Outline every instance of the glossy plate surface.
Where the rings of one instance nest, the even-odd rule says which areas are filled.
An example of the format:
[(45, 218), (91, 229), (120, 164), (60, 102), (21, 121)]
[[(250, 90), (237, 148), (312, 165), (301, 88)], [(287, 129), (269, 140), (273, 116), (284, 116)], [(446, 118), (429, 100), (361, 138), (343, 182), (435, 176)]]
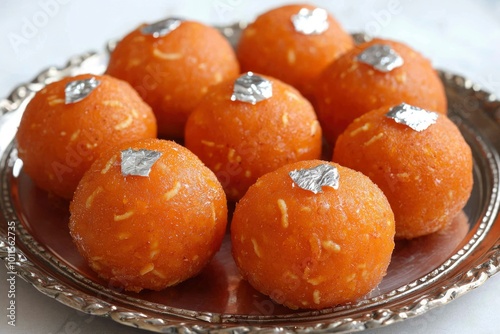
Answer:
[[(440, 71), (448, 96), (450, 117), (458, 126), (472, 149), (474, 157), (474, 186), (471, 197), (465, 209), (445, 230), (429, 236), (409, 241), (398, 241), (387, 275), (377, 289), (356, 303), (318, 311), (293, 311), (274, 303), (241, 280), (231, 256), (228, 235), (216, 257), (200, 275), (177, 286), (160, 292), (127, 293), (113, 287), (97, 277), (84, 262), (71, 241), (68, 231), (68, 203), (49, 196), (35, 187), (22, 170), (22, 162), (18, 159), (14, 138), (23, 110), (33, 95), (47, 84), (65, 76), (88, 72), (102, 74), (107, 64), (107, 52), (86, 54), (73, 58), (64, 68), (50, 68), (41, 73), (31, 82), (18, 86), (10, 96), (0, 102), (0, 256), (17, 274), (42, 292), (73, 308), (95, 315), (108, 316), (118, 322), (156, 332), (184, 331), (191, 332), (221, 331), (238, 333), (267, 330), (286, 332), (309, 330), (332, 332), (347, 332), (382, 326), (422, 314), (435, 307), (443, 305), (477, 287), (499, 271), (500, 263), (500, 220), (499, 216), (500, 194), (500, 102), (465, 78)], [(234, 44), (241, 29), (236, 25), (220, 29)], [(15, 226), (15, 249), (12, 246), (11, 226)]]

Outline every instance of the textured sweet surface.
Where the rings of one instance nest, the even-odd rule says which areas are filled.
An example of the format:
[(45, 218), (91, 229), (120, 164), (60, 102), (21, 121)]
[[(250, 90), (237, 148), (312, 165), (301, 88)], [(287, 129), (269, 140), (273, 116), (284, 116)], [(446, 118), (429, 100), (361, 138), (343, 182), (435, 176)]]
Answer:
[(397, 123), (386, 115), (391, 107), (386, 106), (365, 114), (354, 121), (337, 140), (334, 151), (333, 161), (361, 172), (369, 177), (382, 189), (390, 202), (396, 219), (396, 237), (413, 238), (434, 232), (442, 228), (452, 220), (466, 204), (471, 192), (473, 180), (472, 168), (473, 164), (471, 151), (457, 127), (444, 115), (439, 115), (435, 124), (430, 125), (427, 129), (419, 132), (412, 129), (406, 125)]
[[(220, 246), (226, 229), (227, 217), (226, 197), (214, 174), (202, 164), (200, 160), (184, 147), (169, 141), (151, 139), (121, 145), (101, 156), (84, 176), (78, 187), (71, 205), (70, 232), (77, 247), (92, 269), (115, 286), (137, 292), (143, 289), (159, 290), (179, 283), (197, 274), (208, 263)], [(162, 153), (161, 157), (153, 164), (149, 176), (122, 175), (120, 152), (129, 148), (153, 150)]]
[(271, 98), (252, 104), (239, 101), (231, 101), (234, 79), (212, 87), (189, 118), (186, 126), (185, 141), (186, 147), (191, 150), (217, 175), (225, 190), (229, 199), (235, 201), (242, 197), (246, 190), (261, 176), (285, 164), (301, 160), (316, 159), (321, 155), (321, 129), (311, 104), (294, 88), (278, 80), (267, 77), (272, 83), (273, 94)]
[[(135, 139), (154, 138), (157, 134), (156, 121), (151, 109), (126, 82), (107, 76), (80, 75), (80, 76), (67, 78), (49, 85), (36, 94), (26, 108), (17, 135), (20, 156), (23, 161), (24, 170), (32, 177), (39, 187), (64, 198), (71, 199), (79, 181), (95, 159), (101, 154), (115, 145)], [(78, 102), (65, 105), (65, 92), (66, 84), (76, 80), (88, 79), (96, 77), (101, 82), (89, 95)]]
[[(442, 83), (430, 62), (414, 49), (400, 42), (379, 39), (375, 39), (369, 42), (359, 45), (344, 54), (326, 68), (318, 78), (315, 99), (318, 116), (323, 128), (326, 139), (332, 144), (337, 138), (354, 119), (367, 112), (385, 105), (396, 105), (403, 102), (445, 114), (448, 108)], [(388, 45), (403, 58), (404, 64), (387, 72), (382, 72), (365, 63), (358, 60), (358, 56), (373, 45)]]
[(184, 21), (177, 28), (166, 35), (157, 38), (141, 32), (141, 26), (124, 37), (117, 45), (111, 56), (107, 73), (129, 82), (152, 108), (157, 118), (159, 136), (173, 138), (181, 138), (187, 118), (210, 86), (237, 75), (239, 71), (239, 66), (234, 52), (225, 38), (216, 29), (200, 23), (188, 21)]
[(288, 174), (294, 170), (312, 168), (327, 162), (316, 160), (310, 160), (287, 165), (263, 176), (251, 187), (236, 206), (231, 226), (231, 238), (234, 258), (243, 276), (255, 288), (277, 302), (293, 309), (302, 308), (325, 308), (348, 302), (353, 302), (362, 297), (376, 287), (385, 275), (394, 247), (394, 217), (386, 197), (376, 185), (361, 173), (336, 165), (340, 177), (338, 189), (326, 187), (318, 194), (299, 188)]
[(296, 4), (281, 7), (262, 14), (251, 24), (244, 31), (237, 49), (238, 58), (243, 71), (253, 71), (272, 76), (294, 86), (306, 97), (312, 99), (315, 88), (314, 80), (328, 64), (353, 46), (353, 39), (332, 16), (328, 15), (327, 21), (329, 26), (323, 33), (306, 35), (295, 30), (292, 20), (292, 16), (297, 15), (302, 8), (313, 10), (317, 7), (310, 5), (303, 5)]

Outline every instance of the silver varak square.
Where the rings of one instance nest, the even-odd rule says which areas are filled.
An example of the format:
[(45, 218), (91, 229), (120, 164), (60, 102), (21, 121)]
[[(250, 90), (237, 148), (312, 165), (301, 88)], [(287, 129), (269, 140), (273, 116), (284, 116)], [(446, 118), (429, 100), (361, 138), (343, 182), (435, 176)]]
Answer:
[(78, 80), (72, 81), (67, 83), (65, 89), (65, 104), (69, 104), (78, 102), (82, 100), (88, 96), (95, 88), (99, 86), (100, 83), (101, 82), (94, 77), (88, 79)]
[(394, 50), (389, 45), (381, 44), (374, 44), (359, 54), (356, 58), (359, 61), (367, 64), (371, 66), (375, 69), (381, 72), (389, 72), (396, 68), (401, 67), (404, 63), (403, 58)]
[(151, 150), (142, 149), (136, 150), (129, 148), (129, 149), (121, 151), (121, 171), (123, 176), (129, 176), (127, 175), (137, 176), (141, 176), (145, 177), (149, 176), (152, 167), (157, 160), (161, 157), (162, 153), (157, 151)]
[(336, 167), (329, 164), (321, 164), (317, 166), (309, 169), (304, 169), (296, 170), (289, 172), (289, 175), (296, 185), (305, 190), (311, 191), (315, 194), (322, 193), (322, 187), (325, 186), (331, 187), (334, 189), (338, 189), (339, 185), (339, 180), (340, 176)]
[(418, 132), (424, 131), (433, 124), (435, 124), (438, 118), (438, 114), (435, 112), (428, 111), (424, 109), (417, 107), (404, 103), (390, 108), (386, 116), (387, 117), (393, 119), (397, 123), (403, 124)]
[(235, 81), (231, 98), (232, 101), (239, 101), (253, 104), (254, 105), (258, 102), (268, 99), (272, 96), (272, 82), (262, 77), (255, 75), (251, 72), (246, 72), (248, 73), (242, 75), (237, 79)]

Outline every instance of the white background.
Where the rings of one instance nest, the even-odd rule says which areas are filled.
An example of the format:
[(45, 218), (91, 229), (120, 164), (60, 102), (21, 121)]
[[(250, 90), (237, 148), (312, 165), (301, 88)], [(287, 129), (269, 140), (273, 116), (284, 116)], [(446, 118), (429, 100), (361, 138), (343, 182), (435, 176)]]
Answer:
[[(161, 1), (103, 0), (0, 0), (0, 98), (7, 96), (17, 84), (29, 81), (39, 72), (49, 66), (63, 66), (70, 56), (93, 50), (102, 51), (108, 39), (119, 38), (143, 22), (151, 22), (169, 16), (179, 16), (212, 24), (226, 24), (241, 20), (251, 20), (262, 11), (290, 1), (214, 0)], [(430, 58), (436, 67), (464, 75), (500, 96), (500, 0), (466, 1), (441, 1), (377, 0), (331, 1), (324, 0), (310, 2), (326, 8), (351, 32), (366, 31), (380, 36), (404, 41)], [(0, 333), (144, 333), (118, 324), (110, 320), (86, 315), (69, 308), (43, 295), (18, 278), (16, 292), (17, 320), (15, 329), (7, 325), (7, 275), (4, 267), (0, 264)], [(431, 311), (419, 317), (367, 333), (500, 333), (500, 278), (495, 276), (479, 288), (443, 307)]]

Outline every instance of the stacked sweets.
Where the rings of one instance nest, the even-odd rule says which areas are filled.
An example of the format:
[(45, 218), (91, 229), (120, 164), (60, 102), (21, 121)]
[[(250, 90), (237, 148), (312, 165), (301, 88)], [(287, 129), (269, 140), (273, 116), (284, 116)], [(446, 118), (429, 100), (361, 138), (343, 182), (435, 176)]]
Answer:
[(395, 41), (376, 39), (357, 45), (328, 12), (310, 5), (290, 5), (265, 12), (244, 30), (235, 52), (220, 32), (201, 23), (172, 18), (139, 27), (123, 38), (112, 53), (106, 75), (83, 75), (54, 82), (38, 92), (25, 110), (17, 136), (19, 153), (25, 171), (41, 189), (70, 200), (70, 232), (76, 246), (91, 268), (102, 277), (130, 291), (159, 290), (172, 286), (198, 274), (220, 248), (228, 220), (227, 201), (236, 203), (230, 227), (233, 258), (243, 277), (256, 289), (290, 308), (323, 308), (358, 300), (377, 286), (386, 273), (394, 247), (394, 238), (415, 238), (441, 230), (464, 208), (472, 188), (472, 153), (456, 126), (446, 117), (447, 105), (443, 86), (430, 62), (412, 48)]

